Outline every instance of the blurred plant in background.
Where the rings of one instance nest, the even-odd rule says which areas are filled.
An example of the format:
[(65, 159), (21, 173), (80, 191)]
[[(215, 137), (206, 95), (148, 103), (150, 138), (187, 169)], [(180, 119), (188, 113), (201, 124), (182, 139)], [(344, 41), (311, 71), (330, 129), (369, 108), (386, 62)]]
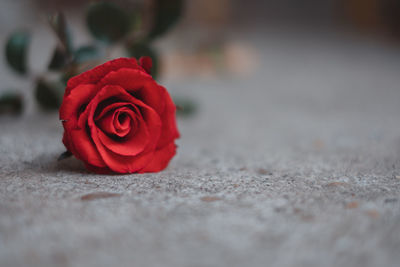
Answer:
[[(9, 36), (5, 46), (6, 59), (9, 67), (25, 79), (31, 79), (35, 82), (34, 96), (41, 109), (48, 111), (57, 111), (61, 103), (67, 81), (72, 77), (106, 61), (111, 51), (120, 47), (124, 52), (121, 57), (134, 57), (138, 59), (143, 56), (148, 56), (152, 58), (153, 62), (152, 76), (156, 80), (159, 72), (158, 52), (152, 47), (153, 41), (167, 33), (170, 28), (178, 21), (183, 11), (183, 0), (153, 0), (150, 6), (144, 4), (133, 9), (123, 7), (111, 2), (101, 1), (92, 2), (87, 8), (86, 17), (86, 25), (93, 38), (92, 44), (78, 47), (74, 46), (72, 32), (63, 13), (59, 12), (48, 16), (48, 22), (57, 39), (57, 44), (53, 51), (47, 70), (37, 77), (32, 77), (27, 63), (27, 53), (31, 38), (31, 33), (24, 31), (16, 31)], [(0, 114), (21, 114), (24, 106), (23, 96), (11, 90), (2, 94), (0, 98)], [(194, 104), (188, 101), (188, 108), (178, 111), (184, 115), (194, 111)], [(184, 106), (187, 104), (181, 101)]]

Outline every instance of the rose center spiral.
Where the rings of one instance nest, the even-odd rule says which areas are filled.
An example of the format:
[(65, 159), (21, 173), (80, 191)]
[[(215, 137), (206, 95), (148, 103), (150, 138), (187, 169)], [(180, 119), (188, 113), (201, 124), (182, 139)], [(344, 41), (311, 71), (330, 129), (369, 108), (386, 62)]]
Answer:
[(116, 137), (123, 138), (129, 134), (133, 134), (136, 130), (137, 126), (137, 121), (136, 114), (131, 108), (126, 106), (118, 107), (107, 111), (98, 117), (97, 122), (98, 127), (105, 133), (112, 137)]

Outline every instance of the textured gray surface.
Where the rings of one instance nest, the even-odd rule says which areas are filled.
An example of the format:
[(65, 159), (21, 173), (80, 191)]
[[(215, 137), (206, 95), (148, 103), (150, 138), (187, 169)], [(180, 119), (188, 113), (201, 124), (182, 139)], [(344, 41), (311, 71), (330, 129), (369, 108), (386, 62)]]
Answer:
[[(110, 176), (97, 175), (86, 172), (80, 163), (72, 159), (57, 164), (55, 159), (63, 150), (61, 139), (62, 130), (56, 116), (26, 115), (23, 120), (0, 119), (0, 266), (302, 266), (397, 266), (400, 261), (400, 87), (400, 50), (359, 40), (336, 40), (287, 38), (271, 34), (270, 39), (252, 36), (261, 64), (259, 70), (250, 77), (243, 78), (225, 76), (220, 79), (188, 79), (184, 81), (164, 81), (165, 85), (175, 94), (189, 95), (198, 100), (201, 108), (195, 118), (178, 120), (181, 133), (178, 154), (166, 171), (155, 174)], [(93, 199), (80, 197), (97, 192), (119, 193), (115, 197)]]

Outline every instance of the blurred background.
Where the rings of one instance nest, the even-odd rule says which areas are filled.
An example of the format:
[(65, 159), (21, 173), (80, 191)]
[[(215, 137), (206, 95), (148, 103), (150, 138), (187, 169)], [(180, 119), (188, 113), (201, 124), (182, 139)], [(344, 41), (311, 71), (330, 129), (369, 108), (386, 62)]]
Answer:
[[(245, 2), (237, 0), (185, 0), (183, 13), (178, 24), (171, 31), (158, 40), (156, 44), (162, 51), (161, 56), (163, 78), (182, 78), (188, 75), (218, 75), (222, 73), (248, 74), (254, 72), (259, 63), (259, 50), (256, 46), (269, 45), (296, 46), (321, 45), (339, 46), (357, 38), (364, 43), (373, 40), (389, 43), (394, 46), (399, 46), (400, 30), (400, 3), (395, 0), (285, 0), (281, 1), (263, 0), (253, 0)], [(55, 44), (56, 40), (46, 22), (47, 15), (59, 11), (64, 11), (73, 34), (75, 44), (88, 44), (90, 40), (85, 24), (85, 14), (88, 3), (97, 1), (81, 0), (2, 0), (1, 4), (0, 25), (0, 37), (3, 44), (11, 32), (17, 29), (26, 29), (33, 33), (33, 42), (29, 56), (30, 67), (38, 71), (44, 69), (51, 56), (48, 52)], [(153, 1), (135, 0), (108, 1), (123, 7), (134, 7), (148, 4)], [(14, 84), (13, 74), (2, 65), (1, 78), (4, 84)], [(265, 38), (271, 38), (270, 42)]]

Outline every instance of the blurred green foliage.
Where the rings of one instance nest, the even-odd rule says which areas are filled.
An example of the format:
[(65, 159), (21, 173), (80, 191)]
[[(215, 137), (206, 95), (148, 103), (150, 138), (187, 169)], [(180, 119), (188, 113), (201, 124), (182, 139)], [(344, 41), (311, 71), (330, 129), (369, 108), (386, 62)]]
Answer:
[(119, 40), (126, 36), (130, 28), (130, 19), (126, 12), (121, 8), (114, 4), (110, 2), (97, 2), (90, 5), (87, 12), (87, 16), (86, 21), (89, 29), (93, 36), (99, 40), (111, 43)]
[(61, 83), (57, 82), (52, 82), (48, 81), (43, 78), (39, 78), (37, 81), (35, 89), (35, 97), (38, 103), (43, 110), (51, 110), (58, 109), (61, 104), (64, 91), (64, 87)]
[(161, 36), (167, 32), (179, 19), (183, 11), (183, 0), (154, 0), (154, 14), (153, 23), (148, 35), (149, 39), (153, 39)]
[(53, 30), (57, 37), (59, 41), (59, 44), (61, 47), (65, 52), (66, 53), (70, 53), (72, 50), (72, 38), (67, 25), (66, 19), (63, 13), (61, 12), (56, 12), (55, 14), (51, 15), (48, 17), (48, 21), (50, 26)]
[[(74, 48), (73, 39), (65, 17), (61, 11), (48, 16), (48, 22), (57, 39), (57, 43), (52, 53), (48, 66), (48, 71), (58, 73), (58, 80), (46, 78), (47, 73), (41, 74), (40, 78), (34, 77), (27, 77), (35, 80), (34, 96), (42, 110), (57, 110), (61, 104), (65, 86), (69, 78), (76, 75), (85, 70), (84, 68), (104, 60), (110, 50), (117, 46), (122, 46), (130, 57), (134, 57), (138, 59), (143, 56), (151, 56), (153, 63), (152, 70), (152, 76), (156, 79), (159, 73), (159, 59), (157, 51), (152, 47), (152, 42), (166, 33), (179, 19), (183, 10), (184, 0), (153, 0), (152, 10), (149, 14), (138, 6), (134, 10), (119, 6), (111, 1), (95, 1), (87, 7), (86, 18), (87, 28), (93, 38), (92, 44)], [(19, 74), (28, 74), (27, 55), (30, 39), (30, 33), (23, 31), (18, 31), (11, 34), (6, 43), (5, 50), (6, 58), (10, 67)], [(12, 92), (8, 92), (0, 98), (0, 114), (8, 113), (19, 114), (23, 109), (22, 96)], [(196, 109), (195, 103), (184, 100), (177, 104), (183, 107), (178, 113), (186, 116), (192, 114)], [(150, 21), (149, 25), (144, 25), (141, 21)]]
[(54, 51), (49, 64), (48, 67), (49, 70), (56, 71), (61, 70), (66, 65), (67, 61), (67, 57), (65, 53), (65, 50), (59, 46), (58, 45)]
[(0, 114), (12, 114), (17, 115), (21, 114), (21, 113), (23, 109), (23, 105), (22, 96), (18, 93), (17, 93), (13, 90), (8, 90), (0, 95)]
[(74, 62), (78, 64), (83, 63), (88, 61), (97, 59), (100, 57), (100, 53), (97, 47), (93, 45), (86, 45), (88, 46), (83, 46), (77, 49), (74, 53)]
[(19, 31), (12, 34), (8, 39), (6, 45), (6, 58), (9, 65), (13, 70), (20, 74), (26, 74), (27, 70), (27, 52), (30, 41), (30, 37), (29, 33), (23, 31)]

